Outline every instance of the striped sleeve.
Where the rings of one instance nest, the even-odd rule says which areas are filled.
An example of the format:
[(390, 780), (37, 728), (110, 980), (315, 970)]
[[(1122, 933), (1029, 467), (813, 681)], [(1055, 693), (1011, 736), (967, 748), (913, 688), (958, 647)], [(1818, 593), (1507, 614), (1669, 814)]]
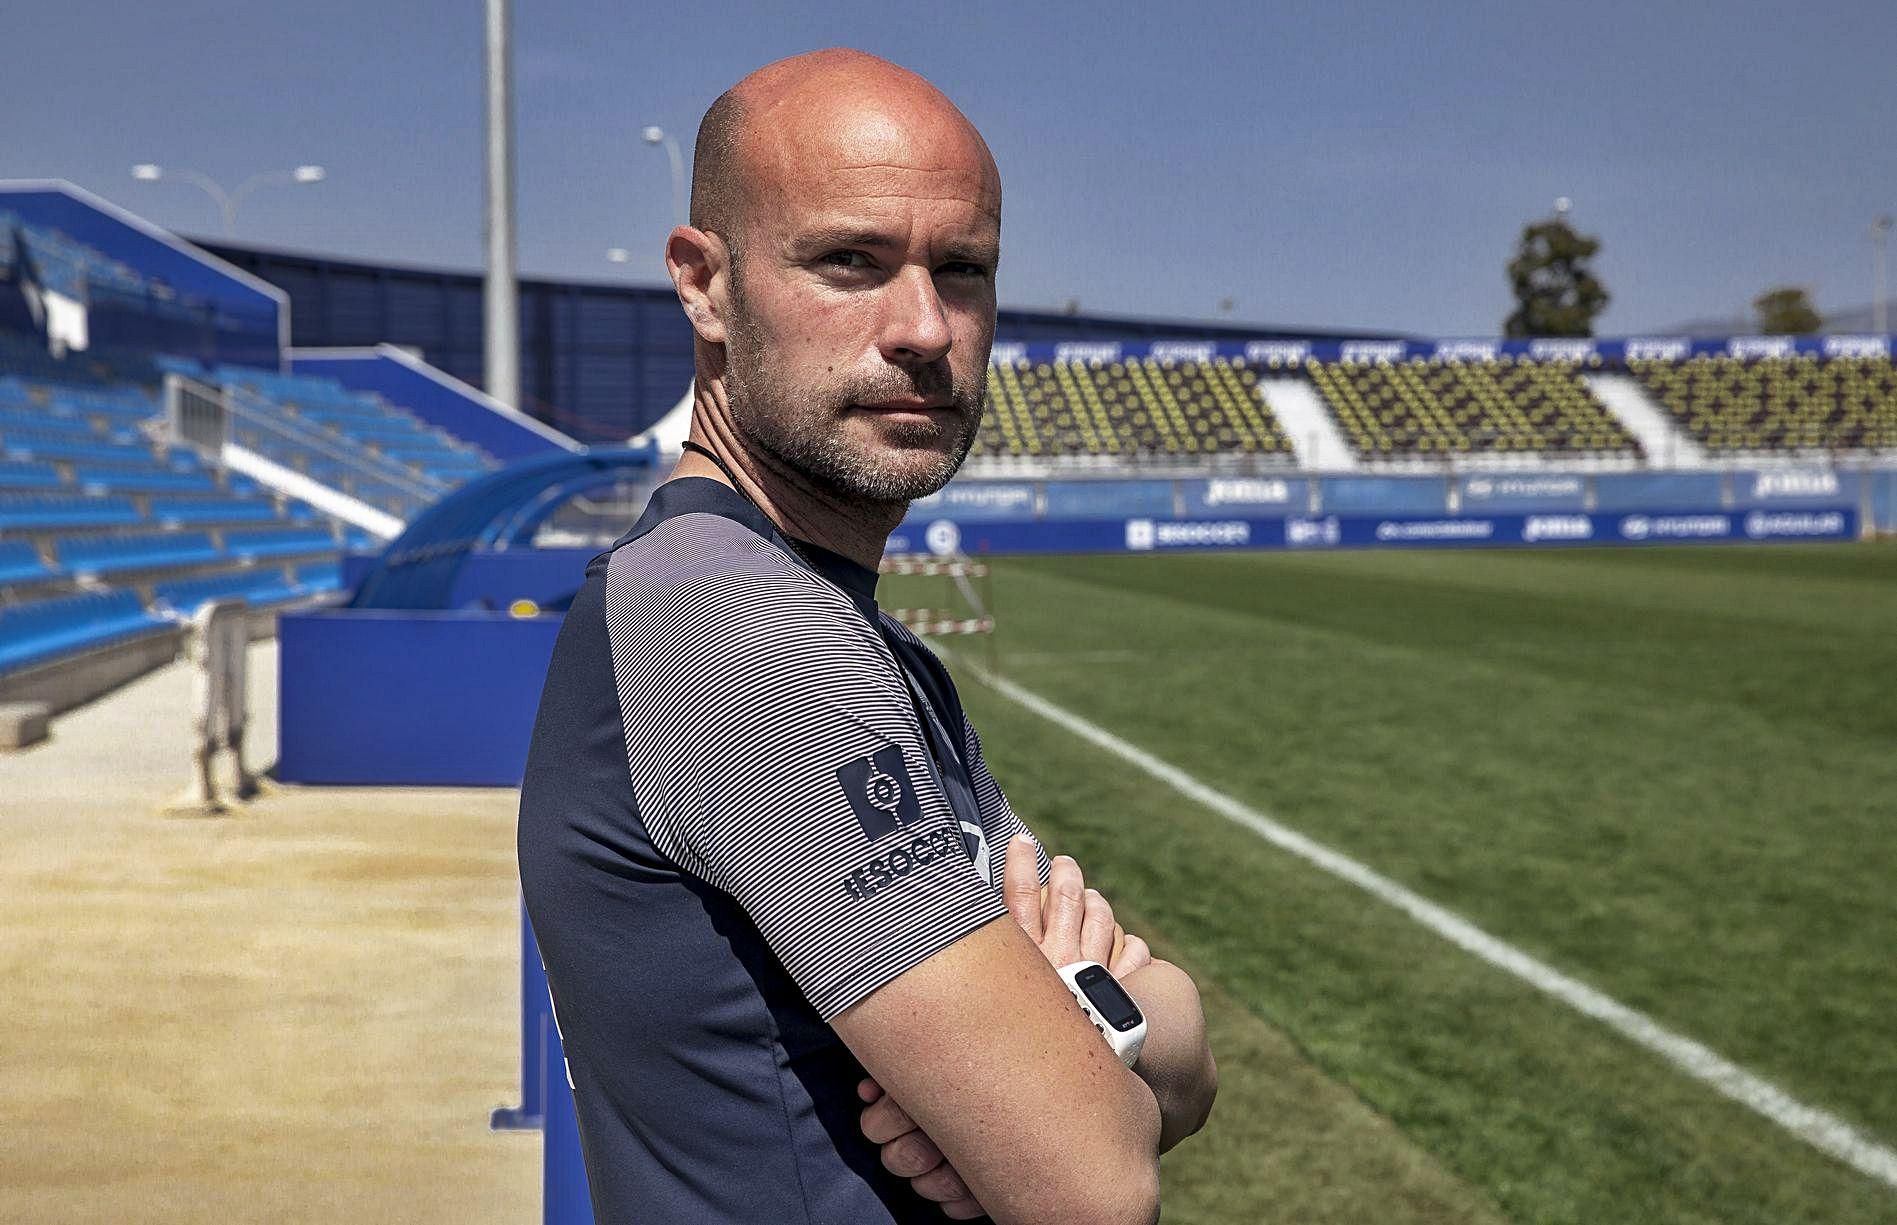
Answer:
[(617, 549), (607, 564), (605, 611), (634, 799), (652, 844), (682, 869), (732, 896), (821, 1017), (827, 1020), (975, 928), (1006, 912), (998, 890), (978, 876), (927, 754), (917, 718), (892, 655), (846, 597), (740, 525), (709, 515), (684, 515)]

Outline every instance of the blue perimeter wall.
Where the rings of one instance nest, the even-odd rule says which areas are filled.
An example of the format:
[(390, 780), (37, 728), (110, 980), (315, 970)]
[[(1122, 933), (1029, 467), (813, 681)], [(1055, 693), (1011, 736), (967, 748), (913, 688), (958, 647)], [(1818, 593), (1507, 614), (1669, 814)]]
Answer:
[(1861, 525), (1897, 532), (1897, 469), (1852, 471), (1817, 468), (1780, 468), (1716, 472), (1563, 473), (1559, 471), (1445, 476), (1256, 476), (1182, 480), (960, 481), (915, 504), (889, 545), (892, 552), (1038, 552), (1223, 548), (1589, 544), (1636, 544), (1695, 541), (1856, 538)]

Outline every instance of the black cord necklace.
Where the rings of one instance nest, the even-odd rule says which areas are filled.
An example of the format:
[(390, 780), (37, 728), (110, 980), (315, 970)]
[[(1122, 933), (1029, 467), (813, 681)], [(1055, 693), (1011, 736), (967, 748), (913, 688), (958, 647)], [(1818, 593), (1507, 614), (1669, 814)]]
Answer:
[(776, 534), (809, 568), (822, 572), (813, 559), (805, 550), (804, 545), (777, 526), (770, 516), (745, 489), (732, 468), (718, 455), (710, 449), (688, 438), (681, 443), (682, 450), (698, 454), (709, 460), (720, 470), (730, 483), (732, 489), (748, 502), (770, 523)]

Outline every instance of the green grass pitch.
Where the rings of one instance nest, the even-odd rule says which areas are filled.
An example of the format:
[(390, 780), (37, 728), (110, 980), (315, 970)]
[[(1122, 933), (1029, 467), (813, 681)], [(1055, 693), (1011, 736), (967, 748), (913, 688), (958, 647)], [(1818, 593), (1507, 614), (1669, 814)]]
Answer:
[[(996, 564), (997, 659), (1008, 678), (1382, 873), (1889, 1144), (1897, 1141), (1897, 546), (1867, 544), (1778, 548), (1230, 554), (1002, 560)], [(1054, 851), (1074, 854), (1129, 924), (1205, 983), (1223, 1075), (1212, 1126), (1166, 1161), (1167, 1221), (1897, 1222), (1897, 1192), (1838, 1164), (1604, 1028), (1448, 945), (1390, 908), (1284, 854), (958, 671), (967, 704), (1011, 801)], [(884, 602), (925, 601), (920, 579), (888, 579)], [(949, 643), (980, 661), (984, 647)]]

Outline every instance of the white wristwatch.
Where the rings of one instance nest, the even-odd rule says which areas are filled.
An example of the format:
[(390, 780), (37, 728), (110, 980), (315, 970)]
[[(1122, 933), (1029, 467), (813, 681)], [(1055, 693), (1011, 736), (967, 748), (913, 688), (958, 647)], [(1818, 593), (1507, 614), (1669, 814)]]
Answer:
[(1098, 962), (1081, 961), (1059, 967), (1058, 972), (1085, 1014), (1123, 1063), (1130, 1068), (1136, 1063), (1147, 1032), (1146, 1020), (1137, 1004), (1106, 968)]

